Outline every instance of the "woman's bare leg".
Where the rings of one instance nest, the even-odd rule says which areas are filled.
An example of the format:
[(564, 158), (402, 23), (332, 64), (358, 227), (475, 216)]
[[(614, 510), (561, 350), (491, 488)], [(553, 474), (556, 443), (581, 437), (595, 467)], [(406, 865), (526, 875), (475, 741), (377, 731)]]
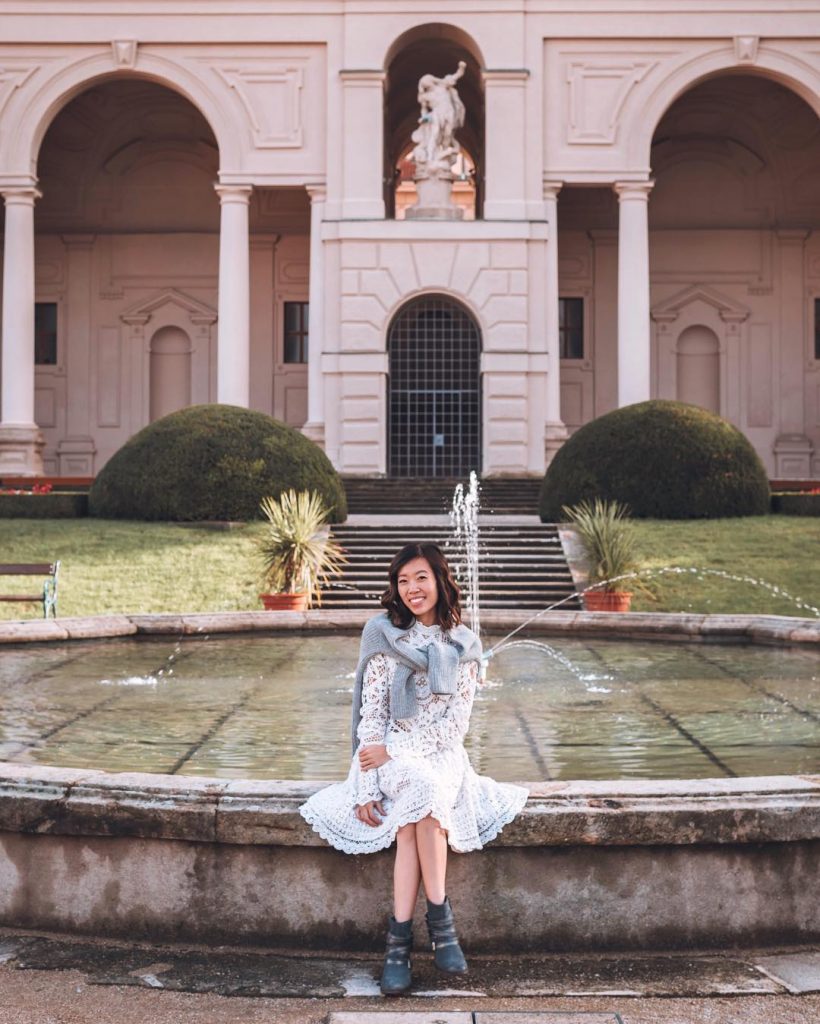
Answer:
[(427, 900), (436, 904), (444, 903), (446, 893), (445, 882), (448, 846), (446, 830), (442, 829), (438, 820), (430, 815), (416, 823), (415, 837), (421, 873)]
[(397, 836), (397, 847), (394, 865), (394, 916), (397, 921), (407, 921), (413, 917), (421, 879), (421, 873), (416, 835), (416, 824), (412, 823), (399, 828)]

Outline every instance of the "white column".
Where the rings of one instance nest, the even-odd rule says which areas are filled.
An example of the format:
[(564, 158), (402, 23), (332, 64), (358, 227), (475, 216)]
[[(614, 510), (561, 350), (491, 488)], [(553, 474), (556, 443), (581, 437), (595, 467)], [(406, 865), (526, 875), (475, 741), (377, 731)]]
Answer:
[(217, 381), (217, 402), (249, 408), (250, 388), (250, 313), (249, 204), (252, 187), (247, 185), (216, 185), (221, 207), (218, 304)]
[(648, 197), (654, 182), (627, 182), (613, 185), (619, 200), (618, 270), (618, 408), (651, 398), (650, 368), (650, 302), (648, 224)]
[(59, 473), (63, 476), (91, 476), (94, 472), (95, 443), (91, 435), (92, 409), (97, 408), (91, 386), (92, 324), (91, 308), (92, 260), (95, 239), (93, 235), (63, 236), (68, 259), (68, 275), (65, 353), (67, 405), (66, 434), (60, 441), (57, 448)]
[(779, 248), (780, 277), (778, 286), (780, 302), (779, 377), (776, 388), (779, 417), (779, 432), (774, 444), (775, 474), (778, 479), (806, 479), (811, 477), (813, 445), (806, 432), (805, 403), (805, 378), (806, 356), (805, 247), (809, 232), (798, 229), (776, 231)]
[(567, 431), (561, 417), (559, 321), (559, 269), (558, 246), (558, 195), (562, 186), (561, 182), (545, 182), (543, 191), (548, 233), (546, 251), (546, 277), (544, 285), (546, 307), (545, 311), (548, 373), (547, 381), (545, 436), (545, 459), (548, 466), (567, 437)]
[(42, 452), (44, 442), (34, 419), (34, 311), (35, 297), (34, 274), (34, 203), (41, 195), (34, 186), (4, 188), (5, 212), (2, 330), (2, 376), (0, 436), (0, 474), (32, 476), (43, 473)]
[(325, 208), (326, 190), (324, 186), (307, 186), (311, 204), (310, 239), (309, 293), (308, 374), (308, 418), (302, 429), (304, 435), (324, 447), (325, 414), (322, 366), (325, 328), (324, 301), (325, 284), (324, 279), (324, 253), (322, 241), (322, 226)]

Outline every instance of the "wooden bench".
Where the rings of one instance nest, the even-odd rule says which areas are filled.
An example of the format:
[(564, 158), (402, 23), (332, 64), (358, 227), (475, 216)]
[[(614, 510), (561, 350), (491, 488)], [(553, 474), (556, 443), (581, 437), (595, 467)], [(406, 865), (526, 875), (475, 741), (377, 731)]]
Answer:
[(56, 619), (57, 595), (57, 584), (60, 561), (50, 563), (24, 563), (20, 564), (0, 563), (0, 576), (36, 576), (45, 577), (42, 592), (38, 594), (0, 594), (0, 602), (21, 602), (42, 604), (44, 618), (48, 618), (50, 612)]

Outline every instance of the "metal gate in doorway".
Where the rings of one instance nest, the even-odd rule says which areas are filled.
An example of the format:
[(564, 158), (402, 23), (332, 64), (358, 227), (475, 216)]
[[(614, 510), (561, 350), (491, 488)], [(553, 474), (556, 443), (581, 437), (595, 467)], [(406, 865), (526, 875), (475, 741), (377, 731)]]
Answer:
[(389, 328), (387, 342), (389, 358), (388, 425), (389, 475), (395, 477), (458, 477), (481, 469), (481, 441), (480, 330), (472, 317), (458, 302), (443, 296), (425, 296), (411, 301), (398, 312)]

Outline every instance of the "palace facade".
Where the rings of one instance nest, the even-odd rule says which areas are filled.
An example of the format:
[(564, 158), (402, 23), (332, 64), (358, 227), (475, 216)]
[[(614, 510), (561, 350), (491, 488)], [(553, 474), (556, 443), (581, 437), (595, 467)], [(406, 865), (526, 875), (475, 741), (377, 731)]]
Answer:
[[(451, 0), (444, 9), (422, 0), (142, 0), (0, 0), (0, 191), (4, 199), (0, 475), (92, 476), (131, 435), (156, 418), (190, 404), (215, 401), (257, 408), (304, 430), (346, 475), (539, 475), (570, 432), (605, 411), (652, 397), (680, 399), (719, 412), (747, 434), (773, 478), (817, 478), (820, 472), (820, 17), (816, 3), (715, 0), (597, 0), (589, 5), (546, 0)], [(452, 73), (460, 60), (467, 68), (457, 88), (466, 109), (454, 192), (463, 220), (412, 219), (405, 214), (415, 200), (411, 154), (419, 77)]]

